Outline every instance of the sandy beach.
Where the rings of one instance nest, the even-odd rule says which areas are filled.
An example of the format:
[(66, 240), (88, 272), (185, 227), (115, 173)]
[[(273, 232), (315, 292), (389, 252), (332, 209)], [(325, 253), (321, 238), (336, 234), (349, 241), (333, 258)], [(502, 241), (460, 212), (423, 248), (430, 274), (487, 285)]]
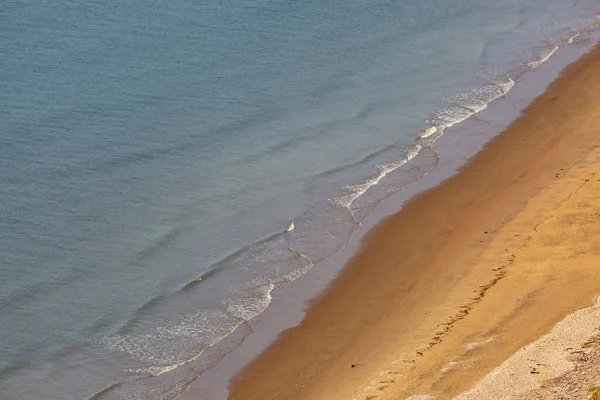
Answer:
[[(277, 341), (230, 382), (230, 399), (451, 399), (478, 399), (533, 398), (536, 389), (576, 368), (574, 353), (600, 328), (600, 307), (594, 303), (600, 292), (600, 132), (600, 53), (599, 47), (573, 64), (503, 133), (495, 138), (456, 175), (405, 204), (401, 211), (383, 221), (365, 238), (362, 248), (325, 292), (313, 302), (301, 324), (282, 333)], [(600, 376), (589, 373), (574, 398), (584, 398), (584, 385), (600, 384)]]

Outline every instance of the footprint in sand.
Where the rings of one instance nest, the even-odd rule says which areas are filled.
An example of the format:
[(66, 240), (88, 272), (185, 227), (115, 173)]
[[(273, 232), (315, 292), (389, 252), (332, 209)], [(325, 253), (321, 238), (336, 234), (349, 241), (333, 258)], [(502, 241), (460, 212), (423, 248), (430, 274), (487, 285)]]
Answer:
[(389, 375), (398, 375), (399, 373), (400, 372), (389, 370), (385, 370), (387, 371), (383, 371), (378, 375), (382, 376)]

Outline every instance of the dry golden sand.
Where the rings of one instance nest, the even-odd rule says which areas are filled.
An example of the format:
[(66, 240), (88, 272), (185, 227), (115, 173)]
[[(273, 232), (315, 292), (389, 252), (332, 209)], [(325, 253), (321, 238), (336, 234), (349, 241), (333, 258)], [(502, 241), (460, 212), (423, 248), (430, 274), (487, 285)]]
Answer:
[[(366, 237), (363, 247), (323, 295), (313, 302), (302, 324), (288, 330), (230, 384), (230, 398), (235, 400), (268, 399), (450, 399), (470, 389), (461, 398), (493, 399), (516, 395), (573, 367), (565, 358), (567, 342), (584, 341), (600, 324), (598, 307), (584, 311), (587, 320), (571, 316), (553, 339), (541, 340), (564, 318), (578, 309), (592, 306), (600, 288), (600, 50), (596, 50), (569, 67), (505, 132), (493, 140), (458, 174), (406, 204), (400, 212), (383, 221)], [(538, 340), (534, 354), (520, 349)]]

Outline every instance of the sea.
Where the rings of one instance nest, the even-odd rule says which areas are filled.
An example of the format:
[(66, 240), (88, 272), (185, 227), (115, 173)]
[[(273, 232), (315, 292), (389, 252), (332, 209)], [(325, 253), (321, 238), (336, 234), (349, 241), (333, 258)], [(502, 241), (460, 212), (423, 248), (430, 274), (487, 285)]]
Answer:
[(0, 400), (45, 399), (174, 399), (224, 355), (209, 349), (267, 308), (274, 294), (341, 249), (365, 219), (383, 201), (429, 172), (410, 160), (431, 149), (448, 128), (472, 118), (517, 85), (519, 77), (539, 67), (562, 47), (573, 46), (600, 25), (599, 0), (306, 0), (294, 1), (272, 0), (5, 0), (0, 10)]

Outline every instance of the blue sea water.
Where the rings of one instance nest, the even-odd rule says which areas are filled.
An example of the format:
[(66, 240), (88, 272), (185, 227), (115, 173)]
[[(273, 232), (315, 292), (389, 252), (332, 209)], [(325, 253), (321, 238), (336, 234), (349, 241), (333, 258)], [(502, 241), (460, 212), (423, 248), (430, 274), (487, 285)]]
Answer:
[[(213, 361), (203, 351), (266, 308), (273, 290), (294, 280), (345, 243), (364, 217), (382, 200), (425, 173), (408, 162), (422, 149), (432, 146), (445, 129), (470, 117), (511, 89), (517, 76), (540, 65), (560, 46), (567, 46), (599, 25), (600, 4), (595, 0), (476, 0), (332, 0), (318, 1), (241, 0), (57, 1), (7, 0), (0, 11), (0, 399), (79, 399), (86, 398), (171, 399)], [(284, 232), (290, 220), (296, 222), (293, 232)]]

